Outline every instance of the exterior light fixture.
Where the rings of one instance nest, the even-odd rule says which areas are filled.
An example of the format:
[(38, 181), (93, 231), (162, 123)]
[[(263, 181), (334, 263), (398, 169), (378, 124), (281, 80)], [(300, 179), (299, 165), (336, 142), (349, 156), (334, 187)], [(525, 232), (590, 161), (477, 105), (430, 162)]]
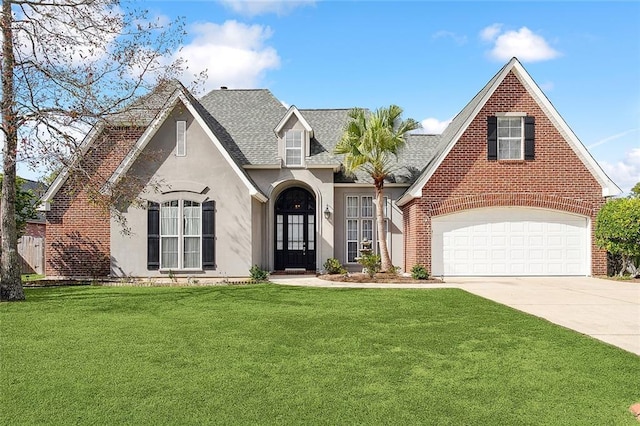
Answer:
[(327, 219), (329, 219), (331, 215), (331, 212), (329, 207), (328, 204), (327, 204), (324, 211), (324, 217)]

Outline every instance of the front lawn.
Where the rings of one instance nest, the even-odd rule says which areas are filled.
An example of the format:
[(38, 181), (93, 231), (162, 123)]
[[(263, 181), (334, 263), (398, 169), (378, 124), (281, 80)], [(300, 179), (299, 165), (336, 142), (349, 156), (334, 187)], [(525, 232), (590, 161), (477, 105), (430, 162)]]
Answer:
[(401, 290), (296, 288), (267, 285), (219, 287), (78, 287), (26, 289), (27, 302), (0, 304), (0, 424), (427, 424), (442, 425), (637, 424), (627, 407), (639, 400), (640, 357), (530, 316), (455, 289)]

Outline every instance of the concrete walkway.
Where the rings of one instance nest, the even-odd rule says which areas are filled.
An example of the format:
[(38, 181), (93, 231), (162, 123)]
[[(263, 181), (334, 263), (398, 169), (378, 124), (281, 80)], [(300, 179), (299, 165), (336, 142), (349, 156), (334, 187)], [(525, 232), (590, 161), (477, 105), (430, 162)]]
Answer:
[(474, 278), (449, 278), (442, 284), (363, 284), (330, 282), (315, 277), (295, 276), (271, 276), (271, 282), (286, 285), (340, 288), (459, 288), (477, 295), (545, 319), (551, 322), (590, 336), (633, 353), (640, 355), (640, 283), (621, 282), (587, 277), (496, 277)]

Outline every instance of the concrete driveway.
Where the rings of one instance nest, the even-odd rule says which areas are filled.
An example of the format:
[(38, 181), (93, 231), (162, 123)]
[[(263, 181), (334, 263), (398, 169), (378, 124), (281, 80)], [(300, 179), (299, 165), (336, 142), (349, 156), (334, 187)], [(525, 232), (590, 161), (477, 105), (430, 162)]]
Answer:
[(585, 277), (510, 277), (506, 278), (449, 278), (447, 284), (454, 284), (469, 292), (542, 318), (554, 323), (593, 337), (631, 352), (640, 355), (640, 284)]
[(472, 278), (446, 278), (446, 283), (437, 285), (431, 284), (355, 284), (331, 282), (308, 276), (272, 276), (271, 281), (281, 284), (326, 287), (395, 288), (420, 288), (427, 289), (437, 287), (459, 288), (480, 296), (545, 319), (551, 322), (585, 334), (633, 353), (640, 355), (640, 284), (585, 277), (494, 277)]

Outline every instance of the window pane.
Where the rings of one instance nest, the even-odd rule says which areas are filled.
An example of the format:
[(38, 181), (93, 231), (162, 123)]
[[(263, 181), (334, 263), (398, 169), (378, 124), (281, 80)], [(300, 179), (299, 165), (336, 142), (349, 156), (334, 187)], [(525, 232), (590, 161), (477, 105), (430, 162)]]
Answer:
[(356, 258), (358, 254), (358, 243), (356, 242), (348, 242), (347, 245), (347, 262), (352, 263), (354, 263)]
[(187, 236), (196, 236), (200, 235), (200, 222), (201, 213), (200, 204), (196, 202), (188, 201), (184, 201), (183, 208), (183, 219), (184, 227), (183, 234)]
[(373, 220), (369, 219), (365, 219), (367, 220), (362, 220), (362, 240), (366, 239), (370, 241), (373, 241)]
[(162, 237), (161, 240), (161, 268), (167, 269), (172, 268), (178, 268), (178, 237)]
[(357, 241), (358, 239), (358, 221), (356, 220), (348, 220), (347, 223), (347, 240), (352, 240)]
[(285, 160), (287, 165), (301, 165), (302, 163), (302, 159), (301, 148), (287, 148), (286, 151), (286, 158)]
[(160, 224), (160, 231), (161, 235), (169, 235), (173, 236), (178, 235), (178, 215), (179, 209), (177, 200), (163, 203), (160, 210), (161, 221)]
[(303, 215), (288, 215), (288, 250), (302, 250), (304, 241), (304, 224)]
[(498, 159), (511, 159), (516, 160), (522, 158), (522, 146), (523, 142), (522, 135), (522, 117), (498, 117)]
[(196, 268), (200, 267), (200, 237), (184, 237), (184, 268)]
[(308, 219), (308, 247), (306, 247), (310, 250), (315, 250), (315, 216), (309, 214)]
[(369, 196), (363, 196), (362, 199), (362, 209), (361, 216), (364, 217), (373, 217), (373, 197)]
[(291, 147), (300, 148), (302, 145), (302, 131), (291, 130), (286, 132), (285, 137), (285, 141), (286, 145), (284, 145), (288, 148), (293, 148)]
[(277, 215), (276, 232), (276, 249), (279, 250), (283, 250), (283, 215)]
[(347, 199), (346, 216), (350, 218), (354, 217), (358, 217), (358, 197), (354, 196), (348, 196)]

